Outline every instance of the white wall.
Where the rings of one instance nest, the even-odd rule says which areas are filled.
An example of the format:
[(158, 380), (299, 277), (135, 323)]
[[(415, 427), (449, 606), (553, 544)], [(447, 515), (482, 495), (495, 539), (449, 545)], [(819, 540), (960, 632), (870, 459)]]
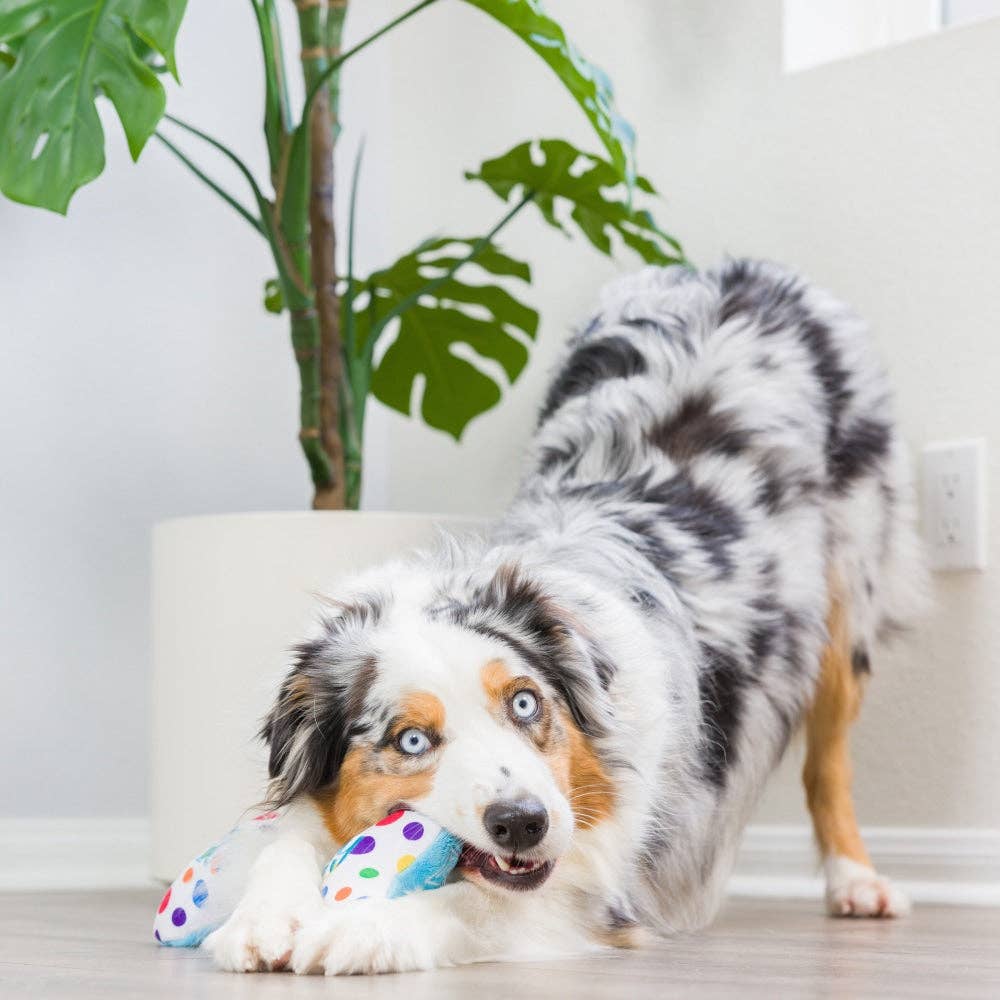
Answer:
[[(910, 644), (879, 662), (856, 740), (859, 813), (868, 825), (1000, 827), (1000, 616), (1000, 458), (1000, 347), (1000, 127), (1000, 21), (986, 21), (809, 71), (783, 76), (781, 0), (636, 0), (610, 8), (603, 0), (550, 0), (549, 6), (584, 52), (613, 74), (623, 110), (638, 127), (640, 164), (667, 196), (660, 220), (683, 238), (695, 262), (710, 263), (726, 252), (769, 256), (788, 262), (835, 290), (869, 317), (895, 376), (901, 424), (914, 449), (933, 439), (985, 434), (991, 449), (992, 548), (987, 572), (937, 578), (935, 606)], [(460, 186), (456, 171), (526, 135), (562, 134), (593, 145), (581, 118), (547, 73), (475, 11), (441, 3), (412, 23), (393, 48), (394, 100), (394, 139), (408, 170), (393, 183), (392, 244), (438, 228), (494, 219), (498, 207)], [(512, 491), (519, 452), (543, 388), (546, 365), (570, 324), (583, 317), (613, 266), (579, 243), (570, 244), (533, 221), (518, 219), (507, 244), (533, 262), (543, 322), (533, 364), (502, 409), (472, 424), (461, 447), (406, 425), (393, 434), (390, 498), (429, 509), (500, 509)], [(803, 821), (794, 752), (759, 816), (767, 822)]]
[[(308, 476), (297, 445), (297, 382), (285, 321), (266, 314), (260, 305), (262, 281), (274, 274), (263, 242), (152, 140), (137, 167), (130, 162), (116, 120), (105, 114), (110, 160), (103, 176), (76, 196), (66, 219), (0, 199), (0, 456), (0, 816), (138, 816), (146, 812), (149, 650), (148, 575), (151, 524), (162, 517), (212, 512), (304, 508), (309, 502)], [(253, 18), (247, 3), (190, 3), (177, 52), (184, 86), (171, 89), (170, 109), (224, 138), (266, 176), (259, 124), (261, 75)], [(384, 117), (384, 97), (378, 86), (386, 53), (374, 53), (350, 71), (345, 121)], [(369, 138), (365, 194), (375, 202), (385, 177), (384, 141), (376, 128)], [(369, 499), (376, 506), (384, 502), (383, 428), (375, 414)], [(368, 218), (358, 249), (361, 265), (381, 262), (382, 227), (375, 213)], [(383, 20), (384, 3), (360, 4), (349, 32), (355, 37)], [(354, 157), (348, 140), (342, 153), (348, 165)], [(294, 21), (293, 5), (280, 7)]]
[(943, 14), (941, 0), (782, 0), (783, 64), (788, 71), (807, 68), (833, 60), (889, 45), (907, 41), (941, 28)]
[(944, 23), (953, 25), (966, 23), (981, 19), (1000, 16), (1000, 2), (996, 0), (940, 0)]
[(783, 0), (782, 20), (784, 68), (789, 71), (809, 68), (820, 64), (912, 40), (948, 27), (1000, 16), (1000, 0)]
[[(144, 811), (148, 527), (156, 517), (197, 512), (303, 506), (308, 496), (295, 442), (294, 378), (283, 325), (258, 309), (259, 278), (270, 274), (264, 249), (157, 149), (132, 168), (115, 133), (108, 175), (80, 195), (66, 221), (0, 201), (0, 323), (3, 327), (0, 511), (2, 594), (0, 815), (138, 814)], [(904, 429), (915, 447), (933, 438), (982, 434), (1000, 448), (999, 381), (1000, 129), (1000, 22), (987, 22), (789, 77), (781, 75), (780, 0), (635, 0), (612, 7), (602, 0), (549, 0), (583, 50), (614, 74), (624, 108), (639, 129), (641, 166), (667, 195), (660, 216), (703, 264), (725, 251), (773, 256), (796, 265), (856, 304), (872, 320), (895, 374)], [(362, 208), (370, 263), (433, 232), (475, 233), (498, 217), (500, 205), (461, 181), (461, 170), (529, 135), (560, 135), (593, 145), (582, 116), (540, 63), (471, 8), (443, 0), (373, 52), (355, 98), (371, 101), (368, 162), (374, 170)], [(938, 581), (938, 605), (911, 646), (879, 664), (858, 738), (860, 808), (865, 822), (893, 825), (1000, 826), (1000, 706), (997, 489), (1000, 461), (992, 462), (993, 529), (990, 571)], [(571, 323), (587, 314), (597, 285), (621, 267), (523, 217), (505, 242), (532, 263), (543, 328), (531, 366), (501, 408), (473, 423), (461, 444), (391, 415), (376, 416), (374, 466), (391, 470), (372, 498), (397, 509), (498, 511), (510, 495), (550, 360)], [(257, 143), (256, 68), (249, 23), (226, 7), (192, 3), (179, 48), (186, 85), (176, 107), (251, 152)], [(794, 776), (785, 775), (761, 815), (772, 822), (802, 817)], [(384, 4), (354, 4), (357, 12), (377, 22)], [(220, 37), (228, 33), (225, 73), (218, 65)]]

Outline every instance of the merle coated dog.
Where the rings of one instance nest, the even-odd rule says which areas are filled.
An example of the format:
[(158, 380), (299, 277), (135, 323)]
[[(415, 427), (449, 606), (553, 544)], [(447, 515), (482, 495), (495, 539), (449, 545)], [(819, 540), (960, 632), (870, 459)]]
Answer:
[[(806, 731), (805, 790), (825, 868), (828, 910), (837, 915), (892, 917), (906, 910), (905, 896), (871, 867), (853, 815), (847, 735), (879, 644), (910, 616), (922, 576), (905, 455), (891, 417), (889, 386), (863, 323), (829, 295), (775, 265), (737, 260), (712, 273), (652, 268), (609, 285), (593, 320), (570, 340), (544, 402), (517, 498), (482, 542), (445, 543), (435, 552), (370, 571), (327, 601), (317, 632), (301, 645), (265, 726), (276, 803), (286, 806), (282, 836), (260, 854), (236, 913), (206, 942), (222, 968), (247, 971), (291, 967), (297, 972), (381, 972), (637, 943), (643, 928), (656, 932), (702, 927), (717, 911), (744, 824), (794, 732)], [(448, 886), (398, 900), (325, 905), (316, 893), (321, 866), (339, 844), (401, 804), (422, 811), (466, 841), (461, 863)]]

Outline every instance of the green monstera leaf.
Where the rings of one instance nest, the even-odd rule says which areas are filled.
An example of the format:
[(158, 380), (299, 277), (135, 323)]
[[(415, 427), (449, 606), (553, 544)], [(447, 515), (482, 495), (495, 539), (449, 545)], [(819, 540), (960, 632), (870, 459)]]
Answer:
[(380, 331), (385, 318), (402, 304), (409, 303), (399, 316), (398, 335), (385, 352), (374, 371), (371, 388), (374, 395), (387, 406), (410, 416), (414, 385), (419, 376), (424, 380), (420, 414), (426, 423), (459, 439), (470, 420), (499, 403), (502, 393), (491, 367), (498, 366), (512, 385), (529, 360), (525, 341), (536, 338), (539, 314), (498, 284), (467, 284), (464, 275), (477, 267), (488, 275), (530, 281), (529, 265), (506, 255), (491, 242), (481, 247), (473, 262), (462, 267), (462, 278), (453, 275), (429, 292), (414, 297), (433, 280), (445, 276), (479, 241), (448, 237), (428, 241), (359, 285), (360, 295), (355, 299), (354, 340), (363, 350)]
[[(563, 140), (545, 139), (520, 144), (501, 156), (484, 162), (477, 171), (466, 171), (465, 178), (484, 182), (502, 199), (518, 198), (528, 191), (534, 193), (533, 202), (548, 223), (564, 232), (569, 232), (558, 214), (562, 205), (569, 208), (569, 217), (595, 248), (610, 256), (613, 249), (611, 234), (616, 233), (622, 242), (639, 254), (645, 262), (662, 265), (681, 262), (684, 258), (679, 242), (659, 228), (649, 211), (637, 208), (625, 198), (613, 196), (616, 190), (621, 193), (621, 178), (610, 162), (594, 155), (582, 152)], [(635, 186), (651, 195), (655, 190), (645, 177), (637, 177)]]
[(630, 190), (635, 180), (635, 134), (633, 128), (620, 115), (616, 109), (611, 81), (604, 72), (583, 58), (566, 36), (560, 25), (547, 15), (540, 0), (464, 0), (491, 16), (514, 32), (550, 66), (584, 111), (610, 156), (612, 165)]
[(16, 60), (16, 55), (14, 49), (8, 45), (0, 44), (0, 81), (13, 67)]
[(165, 109), (165, 93), (146, 52), (136, 52), (135, 38), (159, 55), (175, 76), (174, 43), (187, 0), (0, 0), (0, 44), (13, 58), (13, 63), (0, 77), (0, 189), (11, 199), (64, 213), (74, 192), (100, 174), (104, 166), (104, 136), (94, 99), (103, 94), (111, 100), (122, 123), (133, 159), (137, 159)]

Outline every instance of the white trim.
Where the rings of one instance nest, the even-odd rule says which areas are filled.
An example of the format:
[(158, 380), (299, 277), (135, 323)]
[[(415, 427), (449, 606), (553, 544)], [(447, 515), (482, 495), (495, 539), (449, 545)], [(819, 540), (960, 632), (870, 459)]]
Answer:
[[(863, 837), (876, 867), (897, 882), (916, 902), (942, 903), (962, 905), (1000, 905), (1000, 829), (876, 827), (863, 830)], [(747, 829), (734, 873), (728, 887), (729, 895), (821, 899), (823, 888), (817, 853), (808, 827), (796, 825), (756, 825)]]
[(25, 890), (117, 889), (147, 887), (153, 884), (149, 874), (150, 837), (148, 820), (144, 818), (28, 818), (24, 819), (0, 819), (0, 890), (12, 891)]
[[(149, 874), (149, 821), (144, 818), (89, 818), (85, 819), (0, 819), (0, 890), (116, 889), (148, 887), (153, 884)], [(897, 881), (914, 901), (972, 905), (1000, 905), (1000, 830), (884, 827), (862, 831), (877, 868)], [(760, 825), (748, 827), (728, 893), (735, 896), (802, 898), (821, 898), (823, 886), (809, 828), (797, 825)]]

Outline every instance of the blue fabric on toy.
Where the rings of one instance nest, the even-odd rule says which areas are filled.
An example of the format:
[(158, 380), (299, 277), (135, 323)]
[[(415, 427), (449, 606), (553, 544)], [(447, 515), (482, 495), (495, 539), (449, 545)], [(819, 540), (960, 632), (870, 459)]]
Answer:
[(397, 898), (416, 891), (424, 891), (440, 888), (457, 865), (462, 851), (462, 842), (446, 831), (442, 831), (423, 855), (415, 862), (397, 875), (389, 890), (388, 899)]

